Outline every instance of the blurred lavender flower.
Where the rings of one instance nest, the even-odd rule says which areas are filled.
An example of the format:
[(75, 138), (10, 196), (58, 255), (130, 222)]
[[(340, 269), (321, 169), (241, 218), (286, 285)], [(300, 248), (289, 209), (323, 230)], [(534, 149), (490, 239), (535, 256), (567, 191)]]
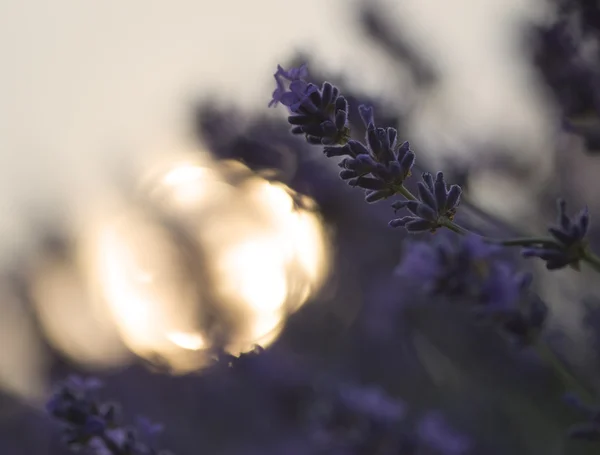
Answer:
[(418, 182), (418, 194), (419, 200), (411, 200), (397, 201), (392, 205), (395, 210), (406, 208), (415, 216), (408, 216), (390, 221), (390, 227), (405, 227), (408, 232), (415, 233), (428, 231), (433, 232), (438, 228), (442, 226), (445, 222), (452, 221), (456, 213), (462, 191), (458, 185), (453, 185), (448, 189), (442, 172), (438, 172), (434, 182), (433, 177), (430, 173), (422, 173), (423, 182)]
[(397, 275), (417, 283), (426, 293), (471, 299), (476, 303), (471, 309), (476, 316), (482, 320), (495, 322), (502, 331), (520, 343), (528, 343), (543, 325), (546, 315), (546, 306), (542, 301), (532, 296), (524, 298), (531, 279), (529, 274), (515, 272), (513, 267), (507, 262), (500, 259), (498, 253), (502, 250), (497, 246), (487, 244), (479, 237), (475, 235), (460, 236), (453, 233), (446, 233), (435, 241), (411, 243), (396, 271)]
[(465, 453), (471, 449), (471, 442), (465, 437), (450, 429), (440, 412), (430, 412), (422, 418), (418, 426), (417, 433), (422, 443), (430, 447), (436, 451), (444, 455), (460, 455)]
[(344, 406), (350, 410), (361, 414), (378, 421), (393, 423), (399, 421), (404, 415), (406, 411), (406, 407), (403, 403), (388, 396), (379, 388), (373, 387), (363, 387), (344, 385), (339, 388), (339, 397)]
[(352, 385), (347, 384), (330, 384), (315, 400), (309, 412), (309, 436), (315, 446), (326, 453), (335, 453), (339, 450), (343, 453), (399, 453), (399, 449), (407, 446), (412, 441), (398, 430), (398, 425), (404, 417), (406, 410), (405, 404), (389, 396), (380, 389), (374, 386), (362, 386)]
[(557, 226), (551, 226), (548, 229), (554, 240), (552, 243), (524, 248), (522, 252), (523, 256), (528, 257), (538, 257), (546, 262), (546, 268), (550, 270), (560, 269), (568, 265), (579, 271), (579, 261), (585, 257), (586, 252), (588, 245), (585, 238), (587, 233), (590, 221), (587, 207), (581, 210), (578, 214), (571, 218), (566, 215), (566, 202), (560, 198), (558, 201), (558, 219)]
[[(77, 376), (72, 376), (59, 386), (48, 402), (46, 407), (49, 414), (63, 425), (64, 429), (63, 435), (68, 446), (73, 450), (85, 448), (94, 454), (131, 455), (153, 455), (166, 454), (166, 452), (156, 450), (142, 441), (134, 430), (118, 423), (119, 412), (116, 404), (98, 402), (94, 393), (101, 387), (101, 382), (94, 378), (84, 379)], [(145, 435), (152, 437), (160, 427), (151, 423), (148, 419), (142, 418), (140, 422)]]
[(101, 436), (108, 427), (114, 423), (116, 408), (112, 406), (106, 406), (101, 409), (93, 399), (94, 392), (100, 387), (100, 382), (95, 379), (84, 379), (77, 376), (70, 376), (56, 391), (47, 403), (46, 408), (50, 415), (66, 424), (64, 435), (68, 446), (84, 445), (94, 437)]
[(586, 0), (553, 0), (548, 3), (554, 7), (556, 15), (553, 22), (534, 26), (534, 64), (551, 91), (563, 116), (563, 125), (567, 131), (582, 136), (590, 152), (599, 153), (600, 124), (599, 120), (600, 110), (600, 85), (599, 81), (600, 69), (599, 65), (600, 47), (598, 46), (600, 17), (600, 10), (597, 2)]

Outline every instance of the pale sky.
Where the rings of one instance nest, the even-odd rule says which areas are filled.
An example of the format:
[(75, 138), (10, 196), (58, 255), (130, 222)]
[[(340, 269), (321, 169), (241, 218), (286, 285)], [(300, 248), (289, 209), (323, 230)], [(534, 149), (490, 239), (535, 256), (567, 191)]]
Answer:
[[(145, 0), (60, 1), (5, 0), (0, 3), (0, 54), (3, 60), (0, 87), (0, 261), (7, 251), (23, 248), (28, 240), (24, 213), (41, 211), (63, 216), (88, 206), (96, 193), (104, 191), (112, 171), (142, 162), (154, 153), (167, 153), (186, 141), (190, 99), (210, 94), (250, 109), (265, 109), (272, 90), (272, 74), (277, 63), (286, 61), (296, 48), (315, 53), (317, 61), (335, 72), (346, 72), (351, 83), (379, 93), (394, 85), (385, 61), (351, 31), (353, 2), (340, 0), (269, 0), (171, 1)], [(518, 47), (512, 27), (518, 18), (542, 16), (535, 3), (516, 0), (387, 0), (387, 16), (428, 44), (428, 53), (437, 59), (448, 73), (448, 85), (422, 111), (428, 120), (415, 122), (415, 136), (425, 143), (453, 145), (474, 130), (488, 130), (496, 135), (518, 132), (535, 140), (545, 123), (531, 98), (526, 71), (515, 56)]]

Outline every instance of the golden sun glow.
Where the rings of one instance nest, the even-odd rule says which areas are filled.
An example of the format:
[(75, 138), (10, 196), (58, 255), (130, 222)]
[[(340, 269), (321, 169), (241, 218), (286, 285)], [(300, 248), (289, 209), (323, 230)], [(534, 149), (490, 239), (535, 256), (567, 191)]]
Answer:
[[(176, 372), (190, 371), (204, 364), (212, 348), (222, 346), (235, 355), (250, 349), (255, 344), (266, 346), (277, 339), (288, 315), (305, 303), (319, 288), (324, 280), (329, 258), (328, 238), (315, 210), (296, 207), (291, 189), (258, 177), (238, 163), (216, 164), (185, 156), (153, 171), (144, 181), (134, 202), (123, 202), (98, 218), (90, 218), (89, 227), (81, 238), (82, 275), (81, 292), (87, 289), (91, 313), (108, 315), (122, 343), (136, 355), (166, 363)], [(52, 298), (57, 301), (69, 291), (46, 282), (53, 289)], [(59, 333), (49, 311), (44, 323), (52, 328), (51, 333)], [(70, 349), (70, 356), (86, 355), (87, 349)], [(77, 321), (65, 318), (63, 311), (60, 323), (75, 326)], [(68, 346), (68, 340), (56, 337), (59, 346)], [(42, 302), (47, 294), (39, 292), (39, 298)], [(93, 345), (98, 340), (88, 340), (88, 345)]]

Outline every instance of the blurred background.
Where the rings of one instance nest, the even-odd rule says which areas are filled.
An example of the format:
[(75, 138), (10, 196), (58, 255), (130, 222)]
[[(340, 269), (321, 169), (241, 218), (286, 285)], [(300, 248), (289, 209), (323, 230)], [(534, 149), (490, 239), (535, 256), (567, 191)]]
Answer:
[[(288, 132), (285, 108), (268, 109), (277, 63), (287, 68), (307, 61), (311, 80), (334, 82), (350, 100), (353, 131), (362, 136), (357, 104), (371, 103), (380, 124), (397, 127), (400, 139), (411, 141), (420, 170), (441, 171), (467, 191), (461, 221), (496, 236), (541, 232), (554, 215), (554, 200), (562, 194), (574, 210), (588, 203), (593, 219), (600, 210), (598, 198), (598, 46), (599, 6), (593, 1), (442, 0), (212, 1), (0, 2), (0, 126), (0, 454), (66, 454), (42, 407), (54, 382), (72, 373), (98, 376), (106, 383), (106, 395), (121, 402), (129, 418), (141, 413), (166, 424), (161, 444), (177, 453), (314, 453), (304, 434), (294, 406), (307, 400), (298, 390), (322, 377), (377, 386), (412, 408), (409, 420), (439, 410), (459, 432), (468, 436), (475, 453), (586, 453), (590, 448), (565, 442), (561, 432), (576, 419), (558, 400), (562, 386), (529, 352), (511, 350), (501, 339), (446, 311), (400, 311), (419, 298), (408, 293), (393, 273), (402, 253), (404, 234), (386, 227), (394, 212), (386, 202), (368, 206), (361, 193), (339, 181), (336, 163)], [(598, 284), (593, 274), (568, 270), (550, 274), (528, 261), (518, 266), (535, 274), (535, 289), (552, 310), (549, 331), (558, 351), (590, 386), (598, 389)], [(214, 358), (251, 352), (258, 345), (268, 350), (234, 375)], [(598, 228), (590, 236), (598, 247)]]

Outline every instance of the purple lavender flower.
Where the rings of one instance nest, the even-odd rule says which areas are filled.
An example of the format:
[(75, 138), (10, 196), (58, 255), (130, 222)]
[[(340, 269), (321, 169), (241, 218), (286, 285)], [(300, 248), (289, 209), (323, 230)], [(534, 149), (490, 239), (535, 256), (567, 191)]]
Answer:
[[(306, 65), (304, 64), (297, 68), (292, 68), (288, 71), (284, 70), (279, 64), (275, 74), (274, 75), (276, 82), (276, 88), (273, 93), (271, 102), (269, 103), (269, 107), (275, 106), (280, 102), (287, 106), (294, 103), (289, 103), (290, 99), (289, 92), (286, 91), (286, 82), (290, 83), (295, 81), (299, 81), (307, 77), (308, 73)], [(284, 97), (286, 100), (289, 104), (283, 102)], [(287, 97), (283, 96), (288, 93)]]
[[(101, 382), (94, 378), (84, 379), (76, 376), (72, 376), (59, 386), (48, 402), (46, 407), (49, 414), (64, 426), (63, 436), (70, 449), (77, 450), (85, 447), (90, 453), (120, 455), (158, 455), (158, 451), (148, 445), (144, 444), (133, 429), (120, 425), (118, 421), (118, 410), (115, 404), (98, 402), (94, 393), (100, 386)], [(137, 423), (141, 424), (142, 430), (146, 435), (150, 437), (163, 427), (150, 424), (147, 419), (142, 419)]]
[[(382, 446), (390, 448), (383, 453), (397, 453), (405, 438), (398, 434), (398, 424), (404, 417), (407, 408), (403, 403), (389, 396), (382, 390), (373, 386), (362, 386), (346, 384), (330, 384), (319, 395), (313, 404), (308, 415), (309, 421), (309, 432), (310, 438), (317, 447), (327, 453), (378, 453)], [(397, 449), (392, 452), (392, 446)]]
[(558, 221), (556, 226), (549, 227), (548, 230), (554, 239), (554, 243), (529, 247), (523, 249), (522, 253), (524, 257), (538, 257), (546, 262), (546, 269), (553, 270), (563, 268), (568, 265), (579, 271), (579, 261), (584, 257), (588, 245), (585, 237), (588, 230), (590, 220), (587, 207), (581, 210), (578, 214), (571, 218), (566, 215), (566, 202), (560, 198), (558, 201)]
[(470, 299), (476, 303), (471, 309), (480, 320), (494, 322), (505, 333), (521, 344), (527, 344), (539, 330), (545, 320), (546, 308), (542, 301), (526, 293), (530, 280), (530, 274), (516, 273), (510, 264), (498, 257), (500, 247), (485, 243), (481, 238), (475, 235), (460, 236), (453, 233), (447, 233), (434, 241), (411, 243), (396, 271), (397, 275), (415, 282), (427, 293), (434, 295), (443, 295)]
[(359, 387), (346, 385), (339, 388), (339, 394), (341, 401), (348, 409), (376, 420), (386, 422), (397, 422), (403, 417), (406, 411), (406, 407), (403, 403), (388, 396), (380, 389), (375, 387)]
[(417, 432), (420, 440), (426, 445), (440, 453), (446, 455), (460, 455), (466, 453), (471, 447), (471, 442), (465, 437), (450, 429), (442, 415), (438, 412), (430, 412), (422, 418), (418, 426)]
[(462, 237), (454, 234), (445, 234), (432, 241), (410, 243), (406, 252), (396, 271), (397, 275), (411, 279), (419, 282), (427, 292), (435, 294), (440, 293), (447, 295), (480, 295), (482, 290), (482, 282), (487, 285), (487, 279), (490, 275), (490, 267), (498, 264), (491, 260), (499, 253), (499, 248), (485, 243), (479, 237), (472, 235)]
[(348, 140), (349, 131), (346, 125), (348, 120), (348, 105), (344, 97), (339, 95), (339, 90), (327, 81), (323, 83), (321, 89), (311, 83), (307, 83), (304, 79), (307, 75), (306, 64), (286, 71), (280, 66), (274, 76), (277, 86), (273, 94), (269, 107), (275, 106), (280, 102), (288, 107), (289, 111), (292, 115), (288, 116), (288, 121), (293, 127), (291, 131), (294, 134), (304, 134), (307, 141), (312, 144), (332, 145), (344, 143)]
[(368, 190), (366, 202), (374, 202), (394, 195), (410, 175), (415, 161), (415, 155), (408, 142), (397, 143), (397, 129), (375, 127), (373, 108), (360, 105), (359, 110), (363, 121), (367, 127), (365, 145), (358, 141), (351, 140), (342, 147), (330, 147), (325, 151), (328, 156), (343, 155), (351, 156), (343, 160), (339, 165), (344, 169), (339, 176), (353, 186), (357, 186)]
[(340, 177), (351, 185), (367, 190), (366, 202), (374, 202), (396, 194), (406, 178), (410, 176), (415, 160), (414, 152), (409, 148), (409, 142), (397, 143), (397, 129), (376, 127), (372, 108), (363, 105), (359, 106), (360, 115), (366, 127), (365, 143), (350, 139), (350, 131), (347, 125), (348, 119), (348, 104), (345, 98), (339, 95), (339, 89), (326, 81), (319, 90), (315, 85), (302, 80), (306, 75), (306, 65), (286, 71), (280, 65), (275, 75), (277, 85), (270, 106), (275, 106), (279, 102), (287, 106), (292, 115), (287, 118), (292, 127), (292, 134), (304, 134), (308, 143), (325, 145), (323, 152), (328, 157), (347, 157), (340, 164)]
[(407, 216), (393, 220), (389, 223), (391, 227), (404, 227), (408, 232), (413, 233), (424, 232), (428, 231), (433, 232), (438, 228), (442, 226), (444, 222), (452, 221), (456, 213), (462, 191), (458, 185), (453, 185), (448, 188), (442, 172), (438, 172), (436, 176), (435, 181), (430, 173), (423, 173), (422, 177), (423, 181), (418, 183), (418, 196), (419, 200), (410, 200), (398, 201), (393, 204), (395, 211), (406, 207), (414, 216)]

